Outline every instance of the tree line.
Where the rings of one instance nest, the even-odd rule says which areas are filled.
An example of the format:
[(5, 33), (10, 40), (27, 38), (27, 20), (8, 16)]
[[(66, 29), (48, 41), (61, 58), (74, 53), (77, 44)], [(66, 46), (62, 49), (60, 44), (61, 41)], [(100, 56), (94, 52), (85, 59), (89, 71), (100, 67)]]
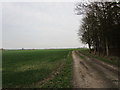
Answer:
[(95, 2), (83, 3), (79, 3), (77, 4), (75, 9), (76, 9), (78, 15), (83, 15), (83, 18), (81, 27), (80, 27), (78, 35), (79, 35), (82, 42), (88, 44), (90, 52), (93, 50), (96, 55), (96, 53), (98, 54), (107, 55), (107, 56), (111, 54), (119, 54), (120, 50), (120, 1), (115, 1), (113, 2)]

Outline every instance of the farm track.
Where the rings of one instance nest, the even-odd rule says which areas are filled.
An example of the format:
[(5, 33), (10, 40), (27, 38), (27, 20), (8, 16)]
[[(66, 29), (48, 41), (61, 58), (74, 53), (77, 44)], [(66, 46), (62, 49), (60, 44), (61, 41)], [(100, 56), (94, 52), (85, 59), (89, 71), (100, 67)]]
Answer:
[(117, 74), (120, 74), (120, 67), (118, 66), (112, 65), (99, 60), (97, 60), (97, 59), (90, 56), (87, 56), (79, 51), (75, 52), (78, 54), (79, 54), (79, 55), (89, 59), (89, 58), (93, 60), (95, 64), (96, 63), (99, 64), (105, 68), (108, 69), (113, 72)]
[[(119, 80), (118, 73), (114, 72), (109, 69), (104, 67), (99, 63), (95, 63), (95, 61), (88, 57), (76, 51), (74, 51), (72, 52), (73, 62), (74, 63), (73, 66), (74, 73), (73, 80), (73, 84), (74, 88), (119, 88)], [(84, 56), (85, 60), (81, 59), (79, 55)]]

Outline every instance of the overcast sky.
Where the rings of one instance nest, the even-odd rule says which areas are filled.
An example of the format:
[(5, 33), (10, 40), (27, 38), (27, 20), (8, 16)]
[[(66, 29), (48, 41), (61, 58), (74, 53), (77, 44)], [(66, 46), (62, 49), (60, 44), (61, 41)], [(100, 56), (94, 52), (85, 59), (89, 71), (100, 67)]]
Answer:
[(75, 15), (74, 9), (75, 7), (75, 3), (73, 2), (30, 2), (16, 2), (18, 3), (12, 2), (8, 2), (6, 3), (2, 3), (2, 47), (5, 48), (51, 48), (56, 47), (54, 48), (63, 47), (82, 47), (84, 46), (80, 41), (77, 34), (80, 26), (80, 23), (82, 16)]

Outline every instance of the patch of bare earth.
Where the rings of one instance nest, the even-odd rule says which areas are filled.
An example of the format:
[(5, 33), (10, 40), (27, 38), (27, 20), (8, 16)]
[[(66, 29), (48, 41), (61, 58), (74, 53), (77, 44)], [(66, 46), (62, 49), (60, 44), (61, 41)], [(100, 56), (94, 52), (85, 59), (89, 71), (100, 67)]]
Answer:
[(98, 63), (95, 63), (93, 59), (92, 61), (90, 58), (84, 56), (85, 60), (80, 58), (80, 56), (79, 56), (77, 51), (72, 51), (73, 63), (74, 63), (73, 66), (73, 73), (74, 71), (73, 80), (73, 84), (74, 88), (119, 88), (118, 85), (119, 87), (118, 83), (119, 85), (118, 78), (119, 80), (118, 75), (118, 74), (104, 67)]

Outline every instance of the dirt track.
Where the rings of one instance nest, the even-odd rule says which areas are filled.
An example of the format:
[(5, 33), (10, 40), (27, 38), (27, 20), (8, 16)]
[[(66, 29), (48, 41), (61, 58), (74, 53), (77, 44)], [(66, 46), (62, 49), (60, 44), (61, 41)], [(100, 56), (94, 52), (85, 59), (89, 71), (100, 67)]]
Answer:
[(73, 73), (74, 71), (73, 82), (74, 88), (119, 88), (118, 85), (119, 87), (118, 83), (119, 85), (118, 78), (118, 74), (111, 71), (96, 63), (94, 63), (94, 61), (87, 57), (85, 57), (85, 60), (80, 58), (77, 52), (75, 51), (72, 52), (73, 61), (74, 65), (73, 63), (73, 71), (74, 69)]

